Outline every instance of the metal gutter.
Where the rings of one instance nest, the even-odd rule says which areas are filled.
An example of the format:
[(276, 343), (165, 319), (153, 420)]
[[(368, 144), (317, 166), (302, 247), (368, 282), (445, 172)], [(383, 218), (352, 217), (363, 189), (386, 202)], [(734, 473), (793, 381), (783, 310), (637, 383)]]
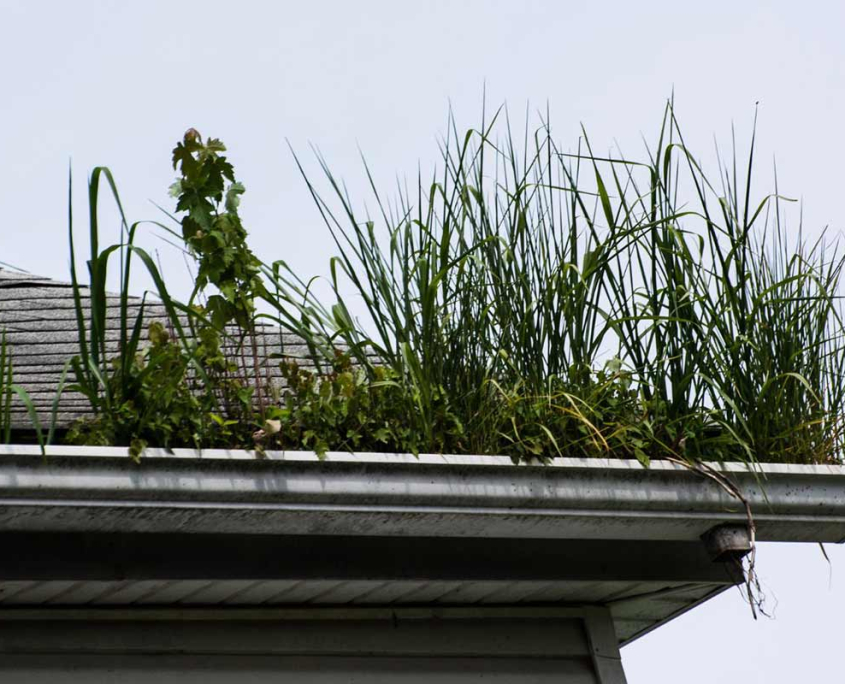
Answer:
[[(717, 485), (678, 465), (656, 461), (648, 470), (633, 461), (558, 459), (551, 465), (513, 465), (508, 457), (329, 453), (324, 461), (307, 452), (273, 452), (264, 460), (247, 451), (148, 450), (137, 465), (123, 448), (51, 447), (44, 458), (37, 446), (0, 446), (0, 529), (7, 531), (146, 532), (355, 535), (453, 537), (662, 540), (695, 540), (717, 524), (745, 522), (744, 508)], [(718, 466), (750, 501), (757, 525), (757, 538), (763, 541), (842, 542), (845, 538), (845, 466), (761, 465), (753, 471), (741, 463)]]

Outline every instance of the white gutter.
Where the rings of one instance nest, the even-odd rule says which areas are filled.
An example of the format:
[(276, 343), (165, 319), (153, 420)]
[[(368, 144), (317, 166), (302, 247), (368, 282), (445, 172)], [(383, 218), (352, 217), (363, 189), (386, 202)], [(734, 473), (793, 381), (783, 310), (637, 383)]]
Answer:
[[(656, 462), (647, 470), (634, 461), (599, 459), (557, 459), (552, 465), (513, 465), (508, 457), (329, 453), (325, 461), (308, 452), (272, 452), (264, 460), (247, 451), (148, 450), (136, 465), (123, 448), (50, 447), (44, 458), (37, 446), (0, 446), (0, 530), (31, 531), (320, 534), (449, 537), (695, 540), (718, 524), (745, 524), (744, 507), (713, 482), (672, 463)], [(751, 504), (760, 541), (845, 542), (845, 466), (760, 465), (753, 473), (743, 463), (719, 466)]]

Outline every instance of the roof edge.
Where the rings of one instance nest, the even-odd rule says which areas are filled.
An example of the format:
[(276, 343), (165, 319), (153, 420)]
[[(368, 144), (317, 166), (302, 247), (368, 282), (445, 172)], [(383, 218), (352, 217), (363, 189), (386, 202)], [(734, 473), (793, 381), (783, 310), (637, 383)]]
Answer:
[[(310, 452), (270, 452), (264, 460), (247, 451), (148, 450), (137, 465), (123, 448), (49, 447), (45, 459), (37, 446), (0, 446), (0, 525), (9, 530), (73, 531), (219, 532), (285, 534), (338, 534), (465, 537), (693, 540), (720, 523), (744, 524), (746, 517), (742, 503), (711, 481), (677, 464), (656, 461), (648, 470), (635, 461), (596, 459), (557, 459), (550, 465), (513, 465), (507, 456), (477, 456), (330, 453), (323, 461)], [(744, 464), (714, 466), (727, 475), (751, 504), (760, 540), (832, 542), (845, 541), (845, 467), (762, 464), (753, 470)]]
[[(290, 450), (267, 450), (260, 458), (254, 450), (230, 449), (145, 448), (141, 458), (193, 459), (205, 461), (225, 460), (342, 463), (408, 464), (448, 466), (503, 466), (520, 468), (563, 469), (579, 468), (596, 470), (665, 471), (689, 473), (690, 469), (671, 461), (654, 459), (648, 467), (633, 459), (595, 458), (553, 458), (547, 463), (514, 463), (508, 455), (438, 454), (414, 454), (406, 453), (329, 451), (322, 457), (312, 451)], [(719, 472), (768, 476), (775, 475), (812, 475), (845, 477), (845, 465), (727, 462), (706, 462), (707, 466)], [(44, 453), (38, 445), (0, 445), (0, 457), (10, 455), (48, 457), (127, 458), (131, 455), (128, 447), (46, 445)]]

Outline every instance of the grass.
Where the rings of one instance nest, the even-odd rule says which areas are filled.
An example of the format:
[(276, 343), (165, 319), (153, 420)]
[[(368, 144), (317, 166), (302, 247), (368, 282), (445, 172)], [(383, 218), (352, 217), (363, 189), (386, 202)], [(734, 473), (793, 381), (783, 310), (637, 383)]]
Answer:
[[(88, 180), (88, 229), (91, 253), (87, 260), (88, 284), (84, 284), (78, 273), (72, 205), (69, 199), (68, 229), (71, 277), (78, 341), (77, 354), (68, 362), (74, 382), (69, 388), (87, 398), (91, 414), (72, 425), (65, 439), (74, 444), (128, 446), (133, 457), (137, 459), (146, 446), (199, 448), (230, 445), (247, 441), (256, 427), (242, 420), (252, 415), (252, 390), (236, 360), (242, 354), (243, 330), (234, 339), (225, 325), (219, 330), (213, 326), (209, 312), (195, 302), (196, 289), (186, 305), (170, 295), (160, 271), (150, 254), (135, 242), (142, 222), (129, 223), (125, 215), (115, 181), (108, 167), (96, 167)], [(99, 214), (102, 184), (117, 207), (120, 218), (120, 241), (101, 249)], [(138, 261), (153, 283), (153, 300), (131, 296), (133, 267)], [(109, 270), (118, 268), (119, 285), (115, 296), (107, 288)], [(228, 359), (221, 350), (221, 339), (237, 343)], [(69, 197), (72, 192), (72, 177), (69, 181)]]
[(838, 462), (842, 459), (843, 331), (838, 294), (843, 258), (822, 241), (810, 245), (789, 236), (779, 190), (753, 198), (754, 139), (742, 173), (737, 153), (713, 184), (687, 147), (670, 103), (654, 146), (639, 160), (596, 156), (585, 132), (574, 153), (562, 153), (545, 122), (516, 139), (503, 109), (463, 136), (451, 120), (437, 175), (400, 189), (394, 202), (386, 201), (365, 164), (377, 217), (361, 216), (342, 183), (318, 153), (323, 182), (302, 174), (337, 248), (329, 266), (335, 301), (326, 306), (284, 262), (265, 265), (276, 320), (305, 337), (318, 354), (341, 340), (374, 379), (378, 362), (389, 366), (402, 389), (405, 413), (424, 450), (512, 454), (516, 459), (557, 455), (660, 457), (781, 462)]
[[(133, 393), (132, 383), (135, 379), (130, 368), (138, 353), (144, 330), (145, 298), (141, 301), (135, 313), (130, 305), (130, 280), (133, 257), (139, 258), (151, 276), (167, 313), (181, 340), (186, 340), (175, 305), (153, 260), (145, 251), (134, 244), (139, 223), (129, 224), (125, 216), (115, 182), (110, 171), (104, 167), (96, 167), (92, 173), (88, 184), (90, 257), (87, 261), (89, 283), (86, 287), (81, 284), (77, 271), (72, 206), (69, 199), (69, 223), (70, 269), (77, 325), (79, 353), (72, 364), (76, 380), (75, 388), (88, 398), (94, 411), (114, 411), (123, 398)], [(119, 257), (120, 281), (118, 322), (120, 355), (116, 366), (107, 352), (107, 300), (109, 295), (106, 285), (109, 263), (113, 256)], [(102, 178), (106, 180), (121, 217), (121, 241), (101, 251), (99, 247), (99, 222), (98, 215), (100, 182)], [(106, 382), (113, 375), (119, 379), (117, 383)], [(69, 198), (72, 192), (72, 179), (69, 183)], [(88, 298), (88, 307), (82, 300)]]
[(28, 392), (22, 387), (14, 383), (14, 368), (11, 345), (7, 342), (6, 333), (4, 329), (0, 334), (0, 444), (11, 444), (12, 440), (14, 424), (12, 417), (12, 410), (15, 398), (19, 401), (26, 410), (35, 439), (44, 455), (46, 451), (46, 446), (52, 444), (55, 438), (58, 421), (58, 412), (70, 363), (66, 364), (59, 378), (56, 394), (52, 403), (49, 426), (46, 435), (34, 403)]
[[(363, 164), (376, 212), (364, 215), (319, 153), (320, 179), (302, 174), (334, 244), (330, 265), (331, 301), (315, 296), (312, 282), (282, 261), (258, 261), (248, 248), (237, 208), (242, 191), (219, 139), (205, 141), (191, 128), (181, 145), (180, 220), (186, 248), (208, 272), (185, 305), (172, 298), (152, 258), (134, 242), (139, 226), (125, 219), (114, 179), (106, 168), (94, 169), (88, 186), (90, 243), (87, 288), (77, 272), (72, 211), (68, 219), (79, 353), (71, 362), (75, 389), (88, 398), (95, 419), (70, 432), (75, 442), (129, 445), (137, 456), (144, 445), (309, 448), (510, 455), (516, 461), (570, 457), (667, 458), (695, 464), (711, 460), (801, 463), (841, 463), (845, 352), (839, 290), (844, 258), (823, 239), (807, 244), (800, 230), (791, 237), (780, 189), (758, 195), (754, 181), (754, 138), (745, 157), (735, 151), (714, 182), (688, 148), (670, 102), (654, 142), (639, 159), (596, 155), (586, 132), (568, 152), (552, 138), (547, 116), (516, 134), (504, 108), (483, 117), (480, 126), (463, 134), (450, 118), (437, 173), (401, 186), (390, 201)], [(240, 340), (268, 319), (301, 336), (321, 370), (314, 382), (297, 367), (283, 364), (283, 374), (297, 387), (282, 397), (236, 375), (220, 344), (222, 338)], [(139, 260), (152, 278), (169, 331), (151, 324), (144, 303), (130, 299), (132, 266)], [(101, 250), (98, 207), (103, 180), (121, 213), (121, 240)], [(4, 343), (0, 348), (0, 437), (9, 438), (11, 359)], [(119, 261), (118, 316), (108, 315), (107, 272)], [(198, 305), (197, 294), (219, 283), (214, 307)], [(32, 412), (41, 444), (53, 440), (60, 390), (46, 438)], [(110, 341), (116, 319), (117, 355)]]
[[(68, 233), (70, 250), (70, 268), (78, 337), (78, 354), (69, 362), (75, 382), (70, 388), (87, 397), (93, 417), (73, 425), (68, 437), (72, 443), (111, 444), (129, 447), (136, 458), (152, 436), (163, 447), (190, 444), (198, 423), (210, 422), (188, 386), (188, 369), (193, 366), (201, 375), (201, 365), (193, 364), (196, 341), (183, 329), (184, 309), (170, 294), (155, 263), (147, 252), (134, 243), (140, 223), (127, 222), (113, 176), (107, 167), (96, 167), (90, 176), (88, 190), (90, 256), (86, 263), (90, 283), (84, 286), (78, 276), (72, 206), (69, 199)], [(119, 242), (100, 250), (99, 204), (101, 180), (105, 182), (121, 218)], [(137, 258), (153, 280), (164, 317), (164, 323), (146, 315), (146, 295), (138, 301), (130, 295), (132, 267)], [(119, 262), (119, 286), (116, 322), (109, 325), (109, 292), (107, 288), (108, 271), (114, 260)], [(109, 341), (115, 325), (117, 329), (117, 355)], [(173, 334), (175, 342), (171, 343), (165, 325)], [(69, 198), (72, 190), (72, 177), (69, 181)]]

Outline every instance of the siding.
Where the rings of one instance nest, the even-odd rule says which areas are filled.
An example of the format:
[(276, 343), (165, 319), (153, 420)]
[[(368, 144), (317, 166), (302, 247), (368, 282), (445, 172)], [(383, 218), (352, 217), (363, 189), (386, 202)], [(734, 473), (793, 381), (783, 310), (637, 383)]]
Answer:
[(301, 612), (283, 619), (235, 619), (185, 620), (164, 616), (152, 621), (131, 620), (129, 614), (79, 620), (24, 619), (0, 622), (0, 674), (4, 682), (29, 684), (101, 681), (130, 684), (219, 683), (236, 680), (247, 684), (292, 681), (308, 684), (401, 683), (466, 684), (479, 681), (515, 684), (625, 684), (616, 643), (605, 643), (614, 634), (608, 613), (600, 609), (564, 610), (557, 612), (475, 611), (380, 615), (376, 616), (353, 611), (322, 617), (316, 612), (305, 618)]

